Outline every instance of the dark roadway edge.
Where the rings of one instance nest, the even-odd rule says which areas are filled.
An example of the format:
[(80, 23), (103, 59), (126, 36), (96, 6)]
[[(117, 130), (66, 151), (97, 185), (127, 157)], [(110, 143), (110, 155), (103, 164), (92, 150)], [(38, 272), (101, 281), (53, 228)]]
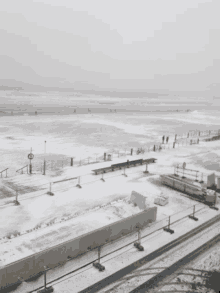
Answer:
[[(191, 237), (197, 234), (205, 229), (209, 227), (216, 222), (220, 221), (220, 215), (218, 215), (213, 218), (190, 231), (176, 239), (146, 256), (133, 263), (118, 271), (98, 282), (78, 292), (81, 293), (85, 293), (96, 292), (111, 284), (125, 276), (143, 265), (147, 262), (149, 262), (160, 256), (182, 242), (187, 240)], [(98, 270), (96, 274), (100, 273)]]
[(172, 275), (176, 270), (189, 263), (189, 262), (193, 260), (203, 252), (210, 248), (216, 244), (220, 241), (220, 234), (219, 234), (213, 238), (195, 250), (179, 260), (169, 267), (161, 272), (133, 290), (128, 293), (137, 293), (137, 292), (141, 293), (145, 293), (149, 288), (153, 288), (157, 286), (157, 284), (167, 277)]

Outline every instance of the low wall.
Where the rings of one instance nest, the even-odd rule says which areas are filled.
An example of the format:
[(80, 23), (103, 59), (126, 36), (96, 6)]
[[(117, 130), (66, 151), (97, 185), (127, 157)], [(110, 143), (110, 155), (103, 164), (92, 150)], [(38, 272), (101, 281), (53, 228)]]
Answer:
[(11, 284), (14, 284), (18, 282), (18, 277), (22, 277), (25, 281), (32, 276), (37, 275), (39, 272), (44, 271), (44, 266), (48, 266), (49, 268), (53, 268), (62, 263), (67, 261), (67, 256), (75, 257), (86, 252), (90, 249), (103, 245), (110, 241), (113, 241), (125, 235), (138, 230), (138, 227), (141, 228), (156, 220), (157, 208), (156, 206), (135, 215), (103, 227), (69, 241), (53, 247), (10, 264), (0, 269), (0, 279), (1, 289)]

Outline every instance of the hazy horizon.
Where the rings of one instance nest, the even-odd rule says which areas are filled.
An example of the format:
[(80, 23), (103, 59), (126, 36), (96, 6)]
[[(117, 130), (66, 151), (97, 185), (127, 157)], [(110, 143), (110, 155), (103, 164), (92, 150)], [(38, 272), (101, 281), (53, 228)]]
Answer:
[(115, 109), (119, 112), (147, 112), (158, 111), (163, 112), (174, 111), (199, 110), (203, 111), (212, 110), (216, 111), (220, 110), (220, 99), (211, 97), (208, 100), (206, 97), (189, 95), (190, 96), (164, 95), (160, 95), (156, 93), (148, 94), (127, 92), (129, 93), (107, 93), (104, 96), (103, 92), (95, 93), (66, 92), (52, 91), (45, 92), (5, 91), (0, 91), (1, 102), (0, 107), (0, 116), (6, 112), (10, 115), (12, 110), (14, 115), (22, 115), (25, 113), (29, 113), (30, 115), (34, 115), (36, 110), (40, 114), (46, 114), (51, 115), (55, 114), (62, 115), (73, 115), (75, 109), (77, 114), (88, 114), (88, 109), (90, 109), (92, 113), (105, 113), (114, 114)]
[(220, 4), (219, 0), (196, 0), (192, 1), (158, 0), (153, 1), (147, 0), (132, 1), (126, 0), (104, 2), (99, 0), (88, 1), (64, 0), (12, 0), (1, 3), (0, 12), (1, 23), (0, 36), (1, 40), (0, 55), (1, 66), (0, 75), (0, 85), (15, 86), (20, 83), (63, 89), (70, 88), (76, 90), (90, 90), (147, 91), (152, 90), (160, 92), (185, 91), (208, 92), (213, 95), (220, 95), (220, 86), (218, 77), (220, 68), (219, 57), (220, 51), (218, 39), (220, 28), (220, 20), (218, 14)]

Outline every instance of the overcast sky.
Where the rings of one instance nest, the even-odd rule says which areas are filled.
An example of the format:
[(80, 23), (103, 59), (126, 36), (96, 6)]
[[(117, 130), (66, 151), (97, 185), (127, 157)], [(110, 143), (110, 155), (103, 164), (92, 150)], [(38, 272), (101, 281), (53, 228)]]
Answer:
[(0, 79), (11, 79), (30, 83), (46, 85), (81, 88), (149, 89), (190, 90), (205, 90), (211, 85), (219, 82), (220, 70), (220, 19), (219, 15), (220, 7), (220, 0), (76, 0), (7, 0), (1, 1), (0, 12), (0, 65)]

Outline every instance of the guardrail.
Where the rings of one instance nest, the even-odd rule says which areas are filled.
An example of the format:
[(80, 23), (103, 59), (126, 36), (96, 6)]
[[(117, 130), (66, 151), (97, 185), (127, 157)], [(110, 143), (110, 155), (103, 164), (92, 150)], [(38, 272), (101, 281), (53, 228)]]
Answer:
[(2, 179), (2, 173), (5, 172), (6, 172), (6, 178), (7, 176), (7, 170), (10, 168), (7, 168), (5, 169), (1, 171), (0, 170), (1, 176)]
[(69, 178), (60, 180), (58, 181), (54, 181), (53, 184), (67, 181), (71, 180), (78, 179), (78, 177), (72, 177), (74, 178)]
[(22, 170), (22, 175), (23, 173), (23, 169), (26, 168), (27, 168), (27, 174), (28, 172), (28, 165), (25, 166), (17, 170), (16, 169), (16, 173)]

